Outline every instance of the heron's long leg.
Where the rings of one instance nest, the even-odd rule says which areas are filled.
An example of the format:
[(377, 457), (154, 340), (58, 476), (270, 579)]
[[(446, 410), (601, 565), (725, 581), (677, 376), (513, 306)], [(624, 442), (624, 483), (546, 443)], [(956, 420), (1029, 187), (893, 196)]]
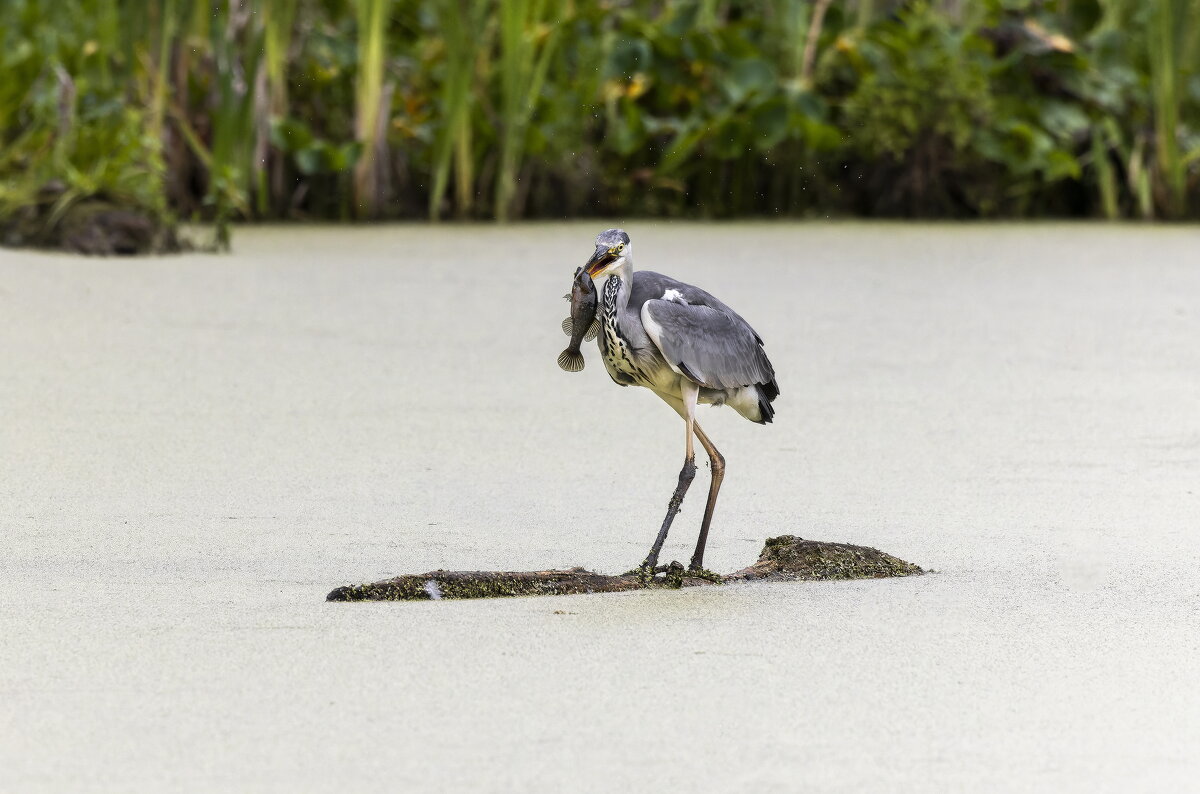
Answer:
[(694, 432), (694, 417), (699, 387), (684, 378), (683, 397), (683, 409), (682, 413), (686, 426), (686, 454), (684, 464), (680, 472), (677, 486), (669, 502), (667, 512), (655, 541), (647, 557), (640, 568), (652, 576), (663, 544), (667, 536), (675, 515), (679, 512), (685, 495), (695, 475), (693, 436)]
[[(709, 456), (711, 468), (711, 479), (708, 499), (696, 548), (689, 566), (689, 570), (702, 570), (703, 556), (712, 517), (715, 511), (715, 505), (725, 469), (725, 459), (693, 417), (692, 425), (694, 432)], [(659, 394), (661, 398), (671, 406), (686, 422), (689, 412), (682, 401), (669, 395)], [(694, 405), (692, 409), (694, 417)]]
[(693, 423), (695, 435), (705, 449), (710, 459), (711, 471), (711, 480), (709, 494), (699, 535), (694, 553), (689, 566), (690, 570), (703, 570), (703, 557), (707, 538), (719, 490), (722, 482), (725, 469), (725, 459), (698, 424)]

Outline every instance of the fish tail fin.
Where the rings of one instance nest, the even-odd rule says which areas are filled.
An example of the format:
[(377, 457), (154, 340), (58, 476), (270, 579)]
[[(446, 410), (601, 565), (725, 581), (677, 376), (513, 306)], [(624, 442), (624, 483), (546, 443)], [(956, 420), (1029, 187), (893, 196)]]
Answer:
[(578, 351), (573, 352), (568, 348), (561, 353), (557, 360), (558, 365), (564, 370), (570, 372), (577, 372), (584, 369), (584, 356)]
[(595, 339), (599, 332), (600, 328), (600, 323), (599, 319), (595, 319), (585, 334), (584, 339), (586, 341), (591, 341)]

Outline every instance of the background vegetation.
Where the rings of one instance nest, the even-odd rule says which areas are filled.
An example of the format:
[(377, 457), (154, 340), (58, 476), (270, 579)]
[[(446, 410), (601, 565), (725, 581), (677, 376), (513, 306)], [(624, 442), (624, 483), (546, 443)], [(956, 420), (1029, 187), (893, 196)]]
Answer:
[(607, 214), (711, 216), (836, 214), (939, 217), (1072, 216), (1195, 218), (1200, 212), (1200, 0), (472, 0), (3, 0), (0, 17), (0, 220), (37, 205), (50, 223), (76, 202), (98, 197), (164, 218), (507, 218)]

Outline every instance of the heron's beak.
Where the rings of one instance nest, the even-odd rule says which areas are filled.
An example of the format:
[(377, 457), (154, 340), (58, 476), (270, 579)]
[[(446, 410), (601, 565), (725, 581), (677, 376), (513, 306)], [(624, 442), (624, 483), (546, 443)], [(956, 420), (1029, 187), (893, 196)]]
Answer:
[(590, 259), (585, 263), (584, 268), (590, 277), (594, 278), (606, 268), (609, 264), (617, 259), (618, 255), (607, 248), (599, 245)]

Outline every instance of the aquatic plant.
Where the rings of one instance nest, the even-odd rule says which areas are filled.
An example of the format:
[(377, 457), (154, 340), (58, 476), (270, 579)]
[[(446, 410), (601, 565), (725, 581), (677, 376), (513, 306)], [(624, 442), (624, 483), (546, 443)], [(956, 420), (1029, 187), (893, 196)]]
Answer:
[(498, 0), (500, 40), (498, 63), (500, 90), (500, 114), (501, 140), (495, 190), (494, 217), (502, 221), (509, 219), (517, 191), (518, 174), (524, 157), (527, 130), (536, 107), (561, 33), (561, 24), (556, 6), (543, 0)]
[(355, 206), (358, 217), (379, 217), (385, 196), (387, 158), (385, 128), (388, 121), (392, 87), (383, 80), (387, 57), (385, 34), (385, 24), (391, 0), (355, 0), (357, 27), (357, 55), (355, 140), (361, 145), (361, 154), (354, 167)]
[(461, 217), (468, 217), (474, 210), (475, 178), (476, 163), (473, 142), (474, 119), (472, 114), (476, 106), (477, 58), (480, 51), (487, 52), (488, 47), (484, 41), (486, 16), (489, 4), (486, 0), (442, 0), (437, 9), (439, 25), (444, 37), (444, 72), (440, 94), (441, 124), (435, 133), (433, 149), (433, 183), (429, 198), (429, 217), (434, 220), (439, 219), (453, 161), (456, 177), (456, 213)]
[(72, 8), (55, 9), (70, 19), (89, 14), (88, 23), (53, 27), (44, 24), (50, 10), (44, 0), (12, 0), (0, 6), (0, 128), (0, 236), (18, 242), (57, 224), (76, 204), (96, 195), (115, 203), (138, 208), (158, 220), (168, 215), (163, 185), (164, 169), (154, 111), (137, 102), (138, 86), (125, 79), (130, 67), (113, 10), (97, 0), (78, 0)]
[(1091, 0), (1087, 2), (824, 0), (440, 0), (419, 5), (376, 0), (162, 0), (147, 6), (126, 0), (6, 0), (0, 7), (0, 225), (22, 212), (50, 222), (73, 204), (97, 196), (157, 215), (215, 220), (274, 218), (424, 217), (495, 218), (630, 214), (678, 216), (821, 215), (1196, 217), (1200, 209), (1200, 4), (1192, 0)]

